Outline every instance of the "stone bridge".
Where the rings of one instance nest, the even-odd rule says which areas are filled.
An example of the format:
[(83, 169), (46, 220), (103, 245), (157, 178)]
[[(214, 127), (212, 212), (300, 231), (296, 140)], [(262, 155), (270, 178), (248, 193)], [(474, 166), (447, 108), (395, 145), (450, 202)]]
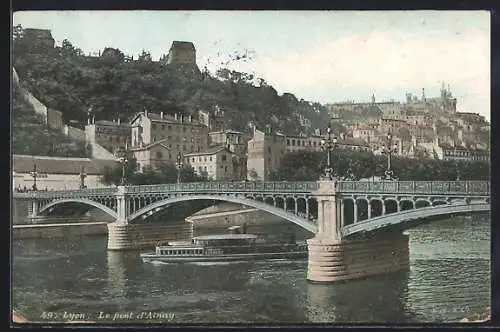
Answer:
[[(316, 236), (309, 240), (309, 268), (308, 279), (319, 281), (333, 281), (392, 271), (408, 264), (408, 240), (401, 230), (413, 227), (430, 218), (456, 214), (490, 212), (490, 183), (483, 181), (333, 181), (308, 182), (209, 182), (149, 185), (67, 191), (36, 192), (32, 194), (31, 216), (56, 215), (63, 209), (76, 206), (80, 208), (97, 207), (117, 220), (108, 225), (108, 249), (130, 249), (130, 236), (126, 236), (129, 229), (145, 223), (148, 219), (166, 209), (183, 202), (198, 201), (210, 202), (225, 201), (253, 207), (278, 216), (308, 230)], [(356, 263), (347, 263), (347, 256)]]

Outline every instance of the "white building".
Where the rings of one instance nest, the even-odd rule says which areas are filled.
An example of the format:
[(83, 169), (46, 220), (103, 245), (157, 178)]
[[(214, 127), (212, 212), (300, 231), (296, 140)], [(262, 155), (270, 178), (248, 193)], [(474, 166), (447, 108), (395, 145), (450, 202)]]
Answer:
[(191, 166), (197, 174), (202, 176), (204, 175), (213, 180), (232, 180), (234, 176), (233, 154), (223, 146), (216, 146), (201, 152), (189, 153), (185, 155), (185, 162)]
[(70, 158), (22, 155), (13, 155), (12, 170), (12, 182), (13, 190), (20, 189), (31, 189), (34, 183), (34, 179), (31, 175), (35, 165), (39, 176), (37, 179), (37, 186), (38, 190), (58, 190), (79, 189), (81, 181), (80, 174), (82, 170), (85, 175), (84, 184), (89, 188), (98, 188), (107, 187), (100, 181), (105, 167), (115, 167), (117, 163), (112, 160), (100, 160), (85, 158)]

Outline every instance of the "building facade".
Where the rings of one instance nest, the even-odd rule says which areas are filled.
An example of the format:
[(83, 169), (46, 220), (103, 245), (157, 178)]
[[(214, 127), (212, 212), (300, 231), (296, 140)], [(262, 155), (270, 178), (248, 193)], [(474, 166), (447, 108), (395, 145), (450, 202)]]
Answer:
[(121, 123), (120, 120), (112, 121), (98, 120), (100, 121), (89, 120), (88, 124), (85, 127), (85, 134), (86, 140), (100, 145), (110, 152), (112, 153), (124, 149), (128, 142), (130, 144), (131, 136), (131, 126), (125, 123)]
[(217, 104), (212, 111), (204, 111), (200, 110), (198, 113), (198, 118), (199, 122), (205, 125), (211, 133), (212, 132), (222, 131), (225, 129), (224, 120), (224, 112)]
[(167, 64), (192, 64), (196, 65), (196, 50), (192, 42), (182, 41), (173, 41), (166, 59)]
[(28, 39), (35, 50), (41, 50), (54, 49), (55, 45), (55, 41), (51, 34), (51, 30), (43, 29), (25, 28), (27, 29), (23, 29), (23, 38)]
[(205, 176), (212, 180), (234, 180), (233, 154), (225, 146), (215, 146), (207, 149), (206, 151), (184, 154), (185, 162), (191, 166), (198, 175)]
[(142, 171), (146, 168), (150, 167), (154, 169), (158, 167), (161, 163), (176, 163), (177, 155), (172, 154), (170, 150), (166, 144), (164, 139), (147, 145), (137, 146), (132, 147), (127, 151), (136, 161), (138, 170)]
[(283, 134), (272, 132), (271, 128), (267, 128), (266, 132), (258, 130), (254, 127), (253, 137), (248, 141), (247, 146), (248, 153), (247, 162), (247, 179), (252, 180), (260, 180), (265, 181), (269, 179), (269, 172), (278, 168), (282, 157), (286, 152), (286, 138)]
[(188, 153), (200, 152), (205, 151), (208, 147), (208, 128), (190, 115), (186, 115), (175, 113), (173, 116), (162, 112), (158, 114), (145, 111), (136, 115), (130, 123), (131, 129), (131, 148), (137, 148), (148, 146), (159, 141), (169, 149), (171, 157), (175, 159), (178, 154), (184, 155)]
[(35, 165), (38, 174), (37, 181), (37, 186), (38, 190), (75, 190), (80, 188), (82, 170), (85, 175), (84, 180), (84, 185), (88, 188), (100, 188), (108, 186), (101, 183), (101, 177), (106, 167), (112, 168), (118, 164), (115, 161), (84, 158), (70, 158), (39, 156), (22, 155), (12, 155), (12, 186), (14, 191), (24, 191), (24, 189), (31, 189), (34, 183), (34, 179), (32, 175)]

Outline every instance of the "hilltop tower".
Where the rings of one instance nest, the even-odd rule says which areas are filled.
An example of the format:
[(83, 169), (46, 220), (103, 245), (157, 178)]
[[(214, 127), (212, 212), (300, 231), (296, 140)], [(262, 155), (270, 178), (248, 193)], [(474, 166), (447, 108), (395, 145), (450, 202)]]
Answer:
[(166, 59), (166, 64), (191, 64), (196, 65), (196, 50), (192, 42), (182, 41), (173, 41)]

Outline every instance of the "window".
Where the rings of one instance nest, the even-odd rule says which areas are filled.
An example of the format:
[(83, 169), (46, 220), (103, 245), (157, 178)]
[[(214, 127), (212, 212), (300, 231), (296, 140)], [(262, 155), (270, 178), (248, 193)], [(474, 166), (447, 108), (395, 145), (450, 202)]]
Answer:
[(222, 165), (220, 165), (220, 167), (222, 170), (224, 166)]
[(295, 146), (295, 140), (293, 138), (292, 142), (292, 146)]
[(162, 124), (161, 127), (162, 130), (165, 130), (165, 125)]
[(151, 128), (153, 129), (151, 130), (156, 130), (156, 124), (152, 124)]
[(188, 130), (187, 129), (186, 127), (183, 127), (183, 131), (184, 133)]
[(287, 145), (290, 145), (290, 139), (287, 139)]
[(195, 162), (195, 158), (193, 156), (192, 160), (193, 164)]
[(168, 129), (169, 131), (173, 128), (172, 127), (171, 125), (168, 125)]
[(204, 169), (205, 173), (207, 171), (207, 167), (205, 165)]
[(207, 161), (207, 157), (205, 155), (204, 160), (205, 163)]
[(162, 159), (162, 155), (161, 151), (157, 151), (156, 154), (156, 159)]
[(209, 160), (211, 163), (212, 161), (212, 157), (210, 155)]
[(302, 141), (302, 146), (305, 146), (305, 141)]
[(222, 155), (222, 161), (226, 161), (227, 159), (226, 155)]
[(268, 147), (268, 152), (271, 153), (271, 147)]
[(153, 142), (157, 141), (156, 140), (156, 136), (153, 136)]

